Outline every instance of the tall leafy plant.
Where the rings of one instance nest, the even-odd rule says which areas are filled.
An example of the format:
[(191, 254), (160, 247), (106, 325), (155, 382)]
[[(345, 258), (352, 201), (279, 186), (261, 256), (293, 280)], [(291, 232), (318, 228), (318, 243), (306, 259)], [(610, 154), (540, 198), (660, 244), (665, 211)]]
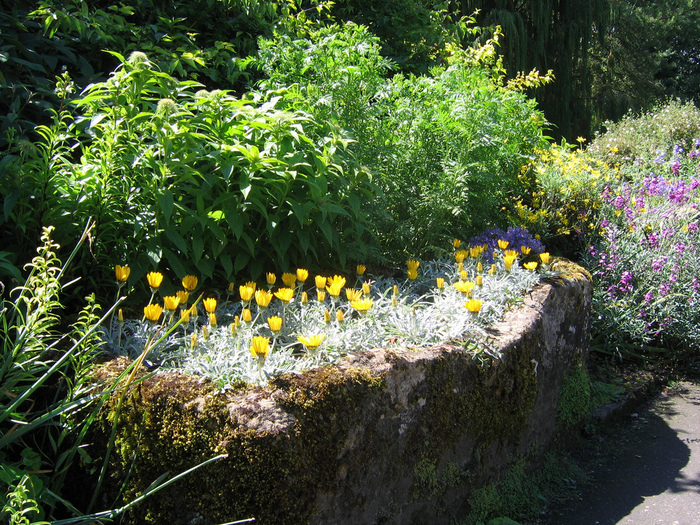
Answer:
[[(369, 238), (363, 204), (374, 197), (375, 189), (368, 175), (350, 153), (347, 139), (329, 133), (306, 112), (285, 110), (280, 96), (253, 95), (241, 100), (227, 92), (203, 90), (193, 81), (179, 81), (153, 67), (145, 53), (134, 53), (118, 68), (107, 81), (92, 85), (74, 102), (80, 114), (70, 125), (70, 131), (80, 142), (75, 161), (66, 158), (57, 169), (64, 184), (54, 194), (55, 204), (73, 224), (87, 216), (94, 217), (93, 250), (85, 256), (96, 259), (106, 277), (115, 262), (130, 262), (133, 282), (158, 265), (180, 277), (193, 272), (208, 278), (233, 279), (239, 271), (257, 277), (267, 268), (286, 268), (309, 263), (344, 263), (350, 253), (360, 253)], [(84, 259), (83, 270), (92, 261)]]
[(464, 237), (478, 233), (487, 225), (505, 226), (506, 218), (500, 211), (509, 196), (525, 190), (516, 175), (538, 146), (544, 143), (543, 131), (544, 120), (534, 104), (518, 90), (526, 83), (539, 84), (545, 80), (535, 75), (504, 86), (502, 68), (496, 58), (495, 41), (468, 52), (454, 52), (447, 67), (433, 69), (431, 75), (387, 78), (392, 65), (380, 56), (380, 41), (364, 27), (348, 23), (299, 33), (276, 35), (274, 40), (261, 42), (259, 59), (269, 79), (261, 85), (269, 89), (290, 86), (285, 93), (286, 102), (296, 108), (302, 108), (346, 132), (356, 140), (350, 145), (360, 161), (375, 174), (383, 196), (375, 202), (372, 212), (375, 231), (389, 258), (399, 259), (410, 254), (429, 256), (439, 253), (453, 236)]

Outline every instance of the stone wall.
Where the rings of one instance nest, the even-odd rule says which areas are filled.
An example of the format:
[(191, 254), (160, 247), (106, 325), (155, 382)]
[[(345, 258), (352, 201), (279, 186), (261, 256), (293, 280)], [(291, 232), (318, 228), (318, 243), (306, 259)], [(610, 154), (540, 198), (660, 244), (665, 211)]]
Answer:
[[(124, 497), (131, 499), (164, 472), (180, 472), (216, 454), (227, 453), (228, 457), (198, 471), (144, 502), (129, 516), (133, 523), (210, 524), (255, 517), (258, 524), (446, 524), (469, 513), (467, 498), (472, 489), (498, 478), (515, 456), (542, 454), (558, 433), (557, 410), (560, 389), (567, 372), (587, 360), (591, 299), (590, 275), (577, 266), (561, 260), (552, 266), (563, 273), (540, 284), (500, 323), (490, 328), (491, 341), (477, 355), (468, 343), (453, 342), (431, 348), (379, 349), (349, 356), (336, 366), (278, 378), (268, 386), (221, 393), (207, 381), (172, 373), (158, 374), (144, 381), (124, 399), (106, 492), (114, 492), (128, 471), (132, 482)], [(105, 419), (101, 431), (93, 435), (95, 456), (107, 441), (110, 426)], [(103, 369), (102, 375), (113, 374), (126, 364), (118, 359)]]

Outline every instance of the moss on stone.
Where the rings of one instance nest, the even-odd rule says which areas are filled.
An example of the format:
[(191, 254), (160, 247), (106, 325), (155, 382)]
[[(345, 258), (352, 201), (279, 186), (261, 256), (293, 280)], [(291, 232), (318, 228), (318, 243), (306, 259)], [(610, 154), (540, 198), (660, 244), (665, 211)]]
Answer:
[(556, 413), (557, 421), (564, 429), (569, 430), (573, 428), (584, 420), (588, 416), (591, 397), (591, 391), (590, 382), (588, 374), (583, 366), (579, 364), (574, 364), (565, 376), (560, 390)]
[[(136, 498), (156, 479), (164, 473), (176, 474), (221, 453), (229, 454), (227, 458), (197, 471), (148, 499), (146, 503), (135, 508), (127, 518), (132, 523), (160, 523), (221, 522), (254, 517), (258, 523), (295, 524), (307, 522), (314, 510), (316, 490), (330, 484), (335, 468), (334, 462), (355, 409), (351, 400), (355, 394), (370, 395), (381, 388), (383, 380), (364, 369), (339, 369), (327, 366), (301, 375), (280, 376), (270, 386), (281, 391), (280, 405), (288, 409), (297, 421), (290, 434), (266, 432), (240, 427), (230, 420), (227, 407), (230, 400), (211, 383), (179, 374), (162, 374), (133, 388), (125, 397), (120, 412), (110, 472), (113, 483), (108, 482), (104, 491), (115, 495), (118, 491), (117, 480), (130, 479), (119, 504)], [(98, 432), (92, 436), (101, 450), (106, 450), (118, 399), (116, 394), (105, 406)]]

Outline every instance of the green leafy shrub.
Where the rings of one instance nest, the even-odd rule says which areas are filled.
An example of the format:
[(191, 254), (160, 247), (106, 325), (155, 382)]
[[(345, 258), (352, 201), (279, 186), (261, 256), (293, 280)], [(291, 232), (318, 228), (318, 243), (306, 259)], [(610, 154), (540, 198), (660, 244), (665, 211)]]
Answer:
[(618, 122), (605, 122), (605, 132), (597, 136), (587, 149), (588, 153), (612, 165), (619, 165), (628, 177), (634, 177), (636, 172), (643, 177), (647, 174), (637, 169), (642, 167), (647, 170), (654, 169), (657, 159), (669, 160), (673, 155), (673, 147), (681, 147), (688, 151), (692, 149), (696, 140), (700, 137), (700, 109), (691, 102), (684, 103), (678, 100), (670, 100), (654, 107), (649, 111), (639, 115), (630, 113)]
[[(243, 269), (255, 279), (267, 268), (283, 268), (304, 263), (344, 264), (349, 253), (359, 257), (368, 238), (367, 219), (363, 204), (373, 198), (376, 189), (348, 150), (348, 141), (319, 132), (314, 117), (299, 111), (287, 111), (280, 107), (280, 97), (238, 99), (224, 91), (207, 92), (191, 81), (180, 81), (154, 69), (144, 53), (132, 53), (107, 81), (91, 85), (75, 102), (81, 116), (74, 118), (68, 113), (56, 114), (54, 125), (38, 129), (45, 140), (4, 160), (15, 176), (7, 179), (4, 230), (17, 249), (44, 224), (55, 224), (64, 237), (73, 234), (88, 216), (94, 219), (92, 251), (76, 261), (76, 273), (92, 277), (84, 284), (100, 290), (114, 263), (131, 262), (133, 282), (159, 264), (181, 278), (188, 273), (230, 280)], [(102, 274), (87, 270), (96, 262)]]
[(246, 84), (258, 77), (257, 73), (249, 68), (250, 56), (256, 53), (258, 36), (271, 34), (273, 24), (295, 14), (299, 10), (295, 2), (232, 0), (208, 0), (157, 2), (150, 0), (126, 0), (119, 3), (45, 0), (30, 0), (23, 2), (0, 0), (0, 62), (4, 64), (0, 76), (0, 148), (6, 146), (5, 131), (12, 129), (22, 138), (34, 139), (32, 130), (35, 125), (46, 123), (46, 110), (53, 109), (60, 112), (62, 105), (52, 88), (56, 76), (68, 74), (80, 89), (92, 82), (102, 80), (118, 65), (116, 58), (103, 50), (113, 50), (125, 55), (137, 50), (146, 52), (158, 70), (185, 79), (202, 81), (211, 88), (232, 89), (243, 93)]
[(478, 233), (488, 226), (506, 226), (507, 220), (501, 209), (510, 194), (518, 193), (521, 185), (517, 175), (535, 149), (543, 144), (542, 132), (544, 121), (532, 102), (514, 89), (502, 87), (502, 72), (493, 52), (493, 43), (471, 53), (455, 54), (449, 67), (433, 70), (431, 75), (422, 77), (386, 76), (391, 65), (380, 56), (380, 41), (360, 25), (346, 24), (298, 34), (276, 34), (274, 39), (261, 42), (260, 62), (269, 79), (262, 85), (268, 89), (292, 86), (285, 100), (295, 108), (301, 108), (348, 132), (355, 141), (351, 145), (359, 160), (373, 172), (383, 194), (372, 209), (375, 231), (389, 258), (397, 259), (416, 254), (426, 257), (438, 254), (453, 236), (467, 237)]

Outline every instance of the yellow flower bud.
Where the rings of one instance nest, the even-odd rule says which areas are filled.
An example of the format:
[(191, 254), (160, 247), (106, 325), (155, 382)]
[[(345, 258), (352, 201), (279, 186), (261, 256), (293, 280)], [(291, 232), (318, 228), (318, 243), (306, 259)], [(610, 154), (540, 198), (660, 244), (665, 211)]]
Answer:
[(267, 319), (268, 325), (270, 329), (273, 333), (278, 333), (281, 329), (283, 321), (281, 317), (277, 316), (272, 316)]
[(289, 288), (294, 288), (297, 278), (295, 274), (289, 273), (283, 273), (282, 278), (282, 280), (285, 286)]
[(151, 272), (147, 274), (147, 279), (149, 286), (153, 292), (158, 289), (161, 285), (163, 280), (163, 274), (159, 272)]
[(266, 281), (268, 286), (271, 287), (276, 283), (276, 276), (274, 273), (270, 272), (266, 274)]
[(129, 266), (125, 266), (115, 265), (115, 271), (117, 282), (123, 285), (127, 281), (130, 274), (130, 270)]
[(189, 292), (191, 292), (196, 288), (198, 283), (198, 279), (196, 276), (190, 275), (186, 275), (182, 280), (182, 285), (185, 290)]
[(152, 322), (157, 322), (160, 318), (163, 312), (163, 308), (157, 304), (150, 304), (144, 308), (144, 314), (147, 319)]
[(215, 312), (217, 306), (217, 302), (216, 298), (211, 297), (203, 300), (202, 303), (204, 307), (206, 312), (210, 314)]
[(180, 301), (180, 299), (176, 296), (165, 296), (163, 298), (165, 310), (169, 311), (173, 311), (177, 309), (179, 305)]

